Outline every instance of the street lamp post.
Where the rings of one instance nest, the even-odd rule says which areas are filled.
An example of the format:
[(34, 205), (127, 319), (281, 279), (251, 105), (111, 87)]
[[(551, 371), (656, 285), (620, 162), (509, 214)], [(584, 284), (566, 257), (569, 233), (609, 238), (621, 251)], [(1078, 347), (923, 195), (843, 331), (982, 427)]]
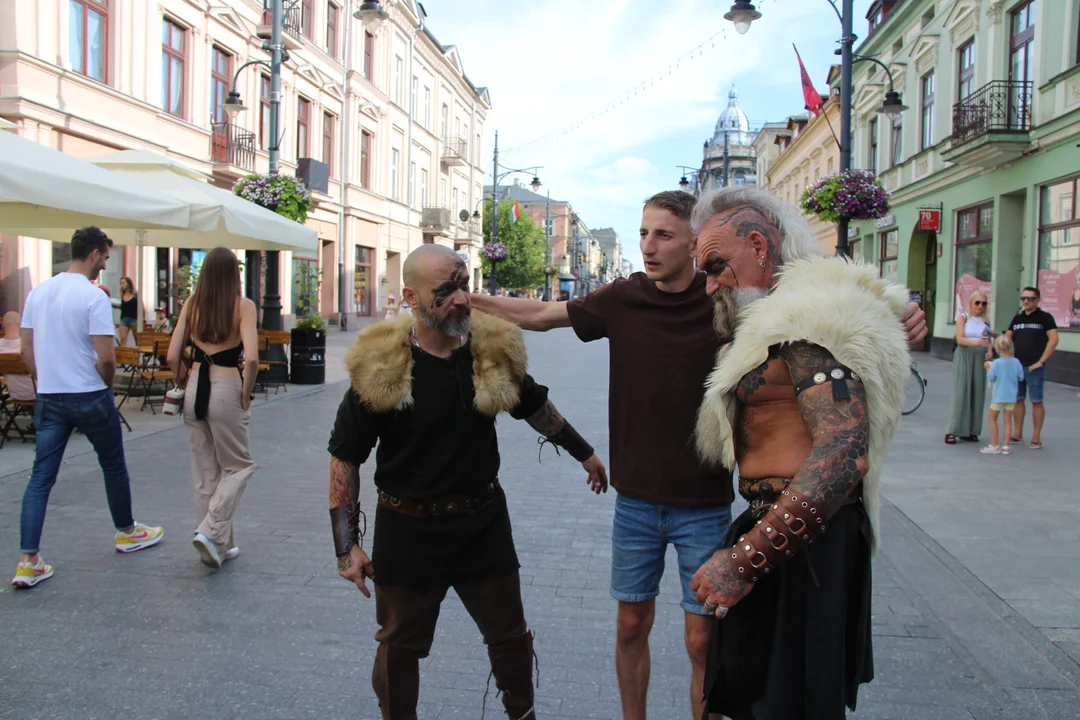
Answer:
[[(851, 124), (853, 87), (852, 82), (852, 69), (855, 62), (867, 61), (876, 63), (884, 69), (889, 81), (889, 89), (878, 112), (894, 118), (908, 108), (903, 104), (899, 93), (895, 92), (892, 73), (886, 64), (872, 57), (857, 55), (852, 50), (856, 37), (853, 32), (853, 0), (840, 0), (842, 7), (838, 8), (835, 0), (827, 0), (839, 18), (842, 28), (841, 47), (837, 52), (841, 57), (841, 92), (840, 173), (851, 170), (852, 148), (852, 131)], [(749, 0), (736, 0), (724, 18), (733, 22), (738, 33), (745, 34), (753, 22), (761, 18), (761, 14)], [(848, 238), (849, 218), (840, 218), (838, 228), (836, 255), (850, 257)]]
[[(223, 107), (230, 119), (234, 119), (238, 113), (246, 109), (236, 88), (240, 71), (249, 65), (258, 64), (268, 67), (270, 71), (269, 132), (270, 137), (268, 150), (270, 175), (278, 175), (280, 170), (280, 139), (281, 65), (290, 58), (282, 41), (282, 33), (286, 10), (295, 8), (301, 0), (274, 0), (269, 0), (271, 15), (271, 35), (269, 43), (263, 47), (271, 52), (270, 64), (260, 60), (249, 61), (239, 67), (234, 76), (232, 86)], [(263, 328), (269, 330), (282, 330), (280, 294), (280, 258), (279, 251), (269, 249), (266, 253), (266, 285), (263, 306)], [(379, 2), (372, 0), (365, 0), (353, 15), (362, 21), (369, 32), (374, 32), (388, 15)]]
[[(536, 172), (544, 166), (536, 166), (519, 169), (511, 169), (500, 166), (498, 159), (499, 155), (498, 146), (498, 131), (496, 131), (494, 139), (493, 182), (492, 189), (493, 211), (490, 240), (489, 244), (494, 245), (497, 241), (498, 227), (498, 189), (500, 181), (504, 178), (515, 173), (524, 173), (533, 175), (530, 185), (534, 192), (539, 190), (541, 183)], [(490, 263), (491, 267), (489, 282), (489, 294), (493, 296), (497, 293), (497, 263)], [(501, 167), (504, 171), (501, 175), (499, 172)]]

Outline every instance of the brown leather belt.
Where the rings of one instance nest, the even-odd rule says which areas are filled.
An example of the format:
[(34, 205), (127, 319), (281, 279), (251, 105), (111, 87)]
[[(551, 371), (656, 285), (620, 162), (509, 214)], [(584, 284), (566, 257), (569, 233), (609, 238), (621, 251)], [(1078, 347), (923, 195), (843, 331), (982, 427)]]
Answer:
[(497, 479), (487, 485), (486, 490), (482, 495), (473, 496), (461, 495), (452, 495), (430, 500), (419, 501), (397, 498), (381, 490), (378, 491), (378, 503), (395, 512), (419, 518), (436, 518), (462, 516), (476, 512), (491, 503), (499, 494), (500, 486)]

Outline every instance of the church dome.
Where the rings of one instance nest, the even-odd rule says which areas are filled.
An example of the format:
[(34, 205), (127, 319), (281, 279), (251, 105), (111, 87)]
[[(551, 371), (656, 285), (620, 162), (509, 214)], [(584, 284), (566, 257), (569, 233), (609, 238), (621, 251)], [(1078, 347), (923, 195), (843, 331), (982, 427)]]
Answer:
[(750, 125), (747, 117), (738, 104), (738, 91), (733, 85), (728, 95), (728, 105), (721, 114), (717, 122), (712, 142), (713, 145), (724, 145), (724, 134), (729, 134), (729, 145), (749, 145), (753, 140), (753, 134), (749, 132)]

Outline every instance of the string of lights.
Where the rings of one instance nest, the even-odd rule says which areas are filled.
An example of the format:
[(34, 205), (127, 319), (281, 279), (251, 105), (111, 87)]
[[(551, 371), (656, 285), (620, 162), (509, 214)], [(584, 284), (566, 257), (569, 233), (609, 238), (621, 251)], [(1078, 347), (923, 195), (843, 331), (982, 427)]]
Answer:
[(641, 94), (670, 77), (676, 71), (693, 61), (704, 56), (707, 51), (715, 49), (717, 39), (727, 40), (726, 27), (721, 30), (690, 50), (658, 72), (653, 74), (619, 96), (575, 121), (543, 136), (503, 151), (508, 154), (534, 148), (571, 133), (590, 121), (614, 111), (628, 101)]

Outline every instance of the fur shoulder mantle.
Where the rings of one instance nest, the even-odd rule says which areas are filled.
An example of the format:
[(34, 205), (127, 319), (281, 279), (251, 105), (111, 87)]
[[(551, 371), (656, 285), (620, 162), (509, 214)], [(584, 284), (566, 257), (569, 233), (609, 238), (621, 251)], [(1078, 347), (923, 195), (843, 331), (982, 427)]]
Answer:
[[(412, 361), (410, 329), (415, 319), (409, 315), (402, 315), (395, 318), (374, 323), (360, 331), (345, 360), (353, 387), (366, 407), (375, 412), (387, 412), (412, 406)], [(527, 356), (522, 331), (516, 326), (503, 320), (474, 310), (471, 315), (471, 345), (476, 409), (491, 417), (518, 406), (520, 385), (527, 372)]]
[(720, 349), (714, 370), (708, 379), (697, 423), (697, 446), (703, 458), (733, 470), (736, 465), (732, 429), (735, 418), (735, 390), (742, 377), (766, 360), (770, 346), (805, 340), (826, 348), (838, 361), (858, 374), (866, 388), (870, 421), (869, 470), (864, 480), (864, 504), (875, 531), (873, 545), (876, 553), (881, 471), (900, 418), (903, 390), (911, 366), (905, 335), (899, 321), (909, 301), (907, 289), (879, 278), (876, 267), (837, 258), (817, 258), (789, 264), (783, 271), (772, 293), (751, 305), (741, 318), (734, 341)]

